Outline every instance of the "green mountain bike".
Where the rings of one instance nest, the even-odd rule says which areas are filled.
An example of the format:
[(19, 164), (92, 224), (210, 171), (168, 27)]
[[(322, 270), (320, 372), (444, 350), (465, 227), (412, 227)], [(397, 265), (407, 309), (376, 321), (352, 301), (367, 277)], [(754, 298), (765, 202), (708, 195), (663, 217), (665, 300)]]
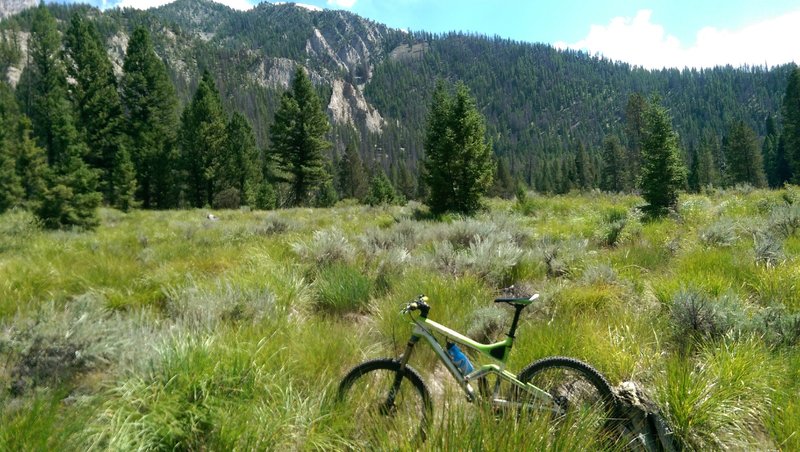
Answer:
[[(401, 313), (409, 318), (414, 328), (404, 352), (400, 357), (369, 360), (358, 365), (348, 372), (339, 385), (338, 400), (349, 407), (358, 426), (358, 435), (370, 438), (382, 438), (398, 445), (413, 440), (424, 441), (433, 417), (433, 399), (422, 377), (408, 363), (414, 349), (421, 339), (428, 344), (465, 394), (467, 401), (488, 403), (497, 413), (513, 413), (515, 420), (526, 414), (549, 416), (555, 422), (568, 423), (588, 415), (607, 428), (616, 416), (616, 403), (611, 387), (603, 376), (591, 366), (578, 360), (566, 357), (549, 357), (533, 362), (516, 375), (505, 369), (513, 345), (520, 315), (524, 308), (535, 302), (540, 297), (536, 294), (528, 298), (498, 298), (494, 302), (508, 304), (515, 309), (510, 329), (504, 340), (491, 344), (480, 343), (428, 318), (430, 308), (427, 297), (421, 295), (405, 306)], [(456, 343), (476, 351), (491, 363), (474, 368)], [(444, 347), (435, 336), (444, 337)]]

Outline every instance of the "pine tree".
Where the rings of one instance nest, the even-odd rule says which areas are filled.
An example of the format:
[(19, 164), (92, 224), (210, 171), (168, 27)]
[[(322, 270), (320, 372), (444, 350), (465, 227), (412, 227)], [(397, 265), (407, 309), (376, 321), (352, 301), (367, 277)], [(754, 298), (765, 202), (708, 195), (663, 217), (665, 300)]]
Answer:
[(492, 195), (500, 198), (509, 199), (513, 197), (517, 190), (517, 185), (511, 175), (508, 163), (508, 159), (504, 158), (498, 158), (496, 165), (496, 173), (493, 187), (491, 191)]
[(576, 177), (575, 184), (579, 189), (584, 190), (592, 188), (594, 178), (591, 160), (582, 143), (578, 143), (578, 148), (575, 155), (575, 163)]
[(17, 171), (17, 159), (15, 155), (13, 129), (19, 117), (19, 111), (8, 86), (0, 79), (0, 213), (20, 204), (24, 196), (22, 181)]
[(733, 184), (746, 183), (756, 187), (766, 187), (766, 180), (761, 152), (757, 147), (757, 138), (755, 132), (741, 120), (735, 122), (731, 125), (724, 150), (728, 167), (728, 180)]
[(794, 183), (800, 183), (800, 68), (795, 68), (790, 75), (782, 104), (783, 129), (781, 140), (783, 144), (782, 151), (788, 164), (790, 175), (790, 180)]
[(433, 213), (440, 214), (448, 211), (466, 214), (472, 214), (480, 208), (480, 199), (491, 187), (494, 171), (491, 146), (486, 140), (486, 131), (485, 120), (478, 111), (475, 102), (466, 86), (460, 82), (456, 85), (454, 95), (450, 95), (444, 84), (439, 82), (434, 93), (426, 132), (425, 143), (426, 159), (424, 163), (424, 178), (430, 189), (429, 203)]
[(382, 169), (377, 169), (370, 182), (369, 191), (366, 200), (367, 204), (374, 205), (394, 204), (398, 201), (398, 197), (394, 188), (385, 173)]
[(62, 62), (59, 58), (61, 43), (55, 20), (42, 3), (34, 12), (29, 41), (29, 63), (26, 67), (28, 85), (24, 87), (26, 93), (20, 93), (27, 100), (21, 104), (29, 110), (23, 111), (32, 119), (34, 135), (42, 148), (46, 149), (49, 165), (54, 166), (64, 162), (73, 152), (79, 152), (78, 157), (82, 157), (89, 152), (84, 146), (79, 148), (80, 144), (72, 115), (71, 106), (67, 97), (67, 76)]
[(42, 3), (34, 13), (29, 44), (31, 63), (26, 69), (30, 72), (29, 98), (34, 132), (39, 142), (46, 151), (51, 169), (48, 173), (47, 187), (37, 211), (46, 226), (52, 228), (72, 227), (93, 228), (98, 224), (96, 209), (103, 198), (97, 190), (98, 176), (83, 160), (88, 154), (88, 148), (80, 139), (74, 123), (71, 106), (67, 96), (66, 72), (58, 56), (60, 45), (55, 20)]
[[(216, 194), (226, 187), (221, 184), (225, 163), (223, 159), (230, 156), (224, 151), (227, 143), (226, 124), (220, 97), (213, 78), (209, 72), (205, 71), (191, 102), (184, 110), (181, 119), (180, 142), (182, 167), (184, 171), (186, 192), (191, 205), (198, 207), (212, 204)], [(231, 187), (240, 191), (240, 187)], [(239, 198), (243, 194), (239, 191)]]
[(641, 149), (645, 125), (645, 112), (648, 107), (648, 103), (644, 96), (637, 92), (630, 95), (627, 102), (625, 110), (625, 129), (628, 141), (628, 160), (627, 164), (629, 173), (633, 179), (637, 178), (639, 174), (642, 161)]
[(785, 154), (785, 146), (780, 146), (781, 140), (775, 121), (772, 115), (768, 115), (765, 126), (766, 130), (766, 134), (762, 146), (762, 152), (768, 185), (773, 188), (777, 188), (782, 186), (791, 179), (791, 172)]
[(360, 200), (364, 200), (367, 194), (367, 179), (365, 170), (356, 144), (352, 143), (345, 147), (344, 154), (337, 164), (337, 174), (338, 190), (342, 198), (350, 198)]
[(648, 204), (646, 208), (652, 215), (660, 215), (677, 205), (679, 190), (684, 187), (686, 175), (686, 168), (679, 155), (677, 135), (673, 132), (668, 113), (660, 104), (658, 99), (653, 99), (645, 110), (644, 115), (644, 125), (641, 144), (642, 158), (641, 176), (639, 182), (642, 196)]
[(330, 175), (325, 169), (325, 158), (323, 154), (332, 145), (324, 138), (330, 127), (327, 117), (322, 109), (322, 104), (303, 68), (298, 67), (289, 90), (284, 93), (270, 129), (271, 148), (279, 169), (283, 172), (281, 180), (290, 184), (290, 205), (307, 205), (311, 199), (314, 189), (329, 179)]
[(178, 126), (178, 103), (174, 88), (168, 78), (164, 64), (155, 53), (149, 34), (143, 27), (137, 27), (130, 39), (123, 65), (123, 76), (121, 81), (122, 101), (126, 116), (126, 130), (128, 135), (130, 154), (136, 173), (139, 199), (145, 208), (166, 208), (176, 206), (177, 200), (175, 170), (176, 161), (175, 148)]
[(601, 177), (601, 189), (605, 191), (614, 192), (622, 192), (630, 189), (630, 180), (628, 176), (625, 152), (616, 136), (609, 136), (604, 140), (603, 149), (603, 167)]
[(714, 154), (715, 140), (704, 137), (701, 141), (699, 148), (693, 154), (692, 165), (689, 176), (689, 188), (694, 192), (698, 192), (705, 187), (719, 185), (719, 177), (714, 160)]
[(240, 112), (234, 112), (227, 124), (225, 151), (222, 162), (220, 181), (220, 187), (232, 187), (240, 192), (245, 205), (255, 206), (258, 191), (264, 182), (259, 154), (254, 133), (249, 121)]
[(406, 200), (416, 198), (417, 185), (409, 169), (405, 160), (401, 160), (393, 162), (393, 163), (395, 178), (394, 186), (398, 196), (398, 202), (403, 202)]
[(89, 153), (86, 157), (87, 164), (100, 171), (100, 186), (106, 201), (116, 207), (132, 208), (131, 190), (135, 189), (135, 175), (131, 167), (124, 167), (131, 161), (125, 146), (125, 136), (124, 131), (125, 121), (112, 65), (101, 39), (93, 23), (79, 14), (74, 14), (71, 20), (69, 28), (64, 36), (67, 73), (74, 82), (70, 90), (77, 113), (79, 133), (82, 139), (88, 146)]
[(16, 159), (13, 153), (10, 142), (5, 135), (5, 128), (0, 131), (0, 213), (6, 212), (5, 211), (20, 204), (24, 194), (21, 179), (17, 173), (16, 168)]

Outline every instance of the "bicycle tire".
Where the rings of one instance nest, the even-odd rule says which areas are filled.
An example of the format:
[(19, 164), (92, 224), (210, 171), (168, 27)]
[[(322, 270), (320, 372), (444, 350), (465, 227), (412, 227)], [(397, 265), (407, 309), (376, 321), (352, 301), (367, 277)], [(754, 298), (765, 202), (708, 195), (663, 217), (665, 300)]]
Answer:
[[(588, 364), (573, 358), (556, 356), (535, 361), (522, 370), (517, 377), (520, 382), (532, 384), (548, 393), (553, 397), (555, 408), (551, 410), (553, 421), (570, 423), (579, 422), (583, 419), (592, 418), (599, 429), (607, 434), (612, 433), (619, 421), (616, 399), (609, 383), (598, 371)], [(522, 396), (518, 391), (518, 398)]]
[[(405, 442), (425, 441), (429, 424), (432, 418), (432, 404), (430, 394), (424, 382), (417, 371), (407, 365), (402, 373), (399, 361), (389, 358), (382, 358), (364, 362), (351, 369), (342, 380), (339, 386), (337, 396), (338, 401), (352, 411), (354, 426), (353, 432), (357, 439), (366, 441), (374, 447), (384, 447), (388, 443), (394, 447), (402, 447)], [(398, 376), (401, 376), (398, 389), (392, 397), (391, 392)]]

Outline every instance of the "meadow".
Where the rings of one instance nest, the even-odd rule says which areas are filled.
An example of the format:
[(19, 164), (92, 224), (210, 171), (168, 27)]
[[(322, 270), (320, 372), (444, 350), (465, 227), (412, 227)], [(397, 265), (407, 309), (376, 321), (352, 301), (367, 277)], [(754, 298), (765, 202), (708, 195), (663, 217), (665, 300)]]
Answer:
[[(495, 337), (506, 329), (510, 312), (491, 303), (500, 288), (513, 284), (542, 294), (540, 302), (525, 311), (509, 367), (519, 370), (533, 360), (552, 355), (572, 356), (592, 364), (614, 385), (633, 380), (648, 391), (686, 450), (757, 449), (800, 450), (800, 187), (773, 191), (738, 188), (681, 196), (677, 211), (660, 219), (648, 219), (638, 212), (641, 197), (594, 192), (559, 196), (530, 195), (520, 200), (487, 200), (487, 210), (472, 218), (448, 217), (433, 221), (422, 204), (374, 207), (343, 203), (328, 209), (213, 211), (219, 220), (207, 219), (208, 210), (121, 212), (104, 208), (97, 231), (43, 231), (29, 213), (13, 211), (0, 216), (0, 450), (338, 450), (398, 447), (394, 444), (367, 444), (352, 436), (352, 421), (331, 402), (339, 381), (348, 369), (366, 359), (400, 354), (411, 329), (397, 312), (416, 295), (423, 293), (430, 298), (431, 318), (481, 339)], [(525, 426), (497, 422), (492, 413), (451, 400), (445, 415), (441, 406), (428, 440), (420, 449), (571, 450), (589, 445), (581, 430), (553, 436), (546, 422)], [(410, 361), (430, 385), (443, 371), (430, 352), (422, 352)]]

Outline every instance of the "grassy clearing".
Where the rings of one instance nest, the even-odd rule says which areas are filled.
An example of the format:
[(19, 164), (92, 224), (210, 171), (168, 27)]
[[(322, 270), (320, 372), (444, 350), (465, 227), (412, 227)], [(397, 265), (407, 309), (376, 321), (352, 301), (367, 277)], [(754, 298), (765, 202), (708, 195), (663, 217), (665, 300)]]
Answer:
[[(673, 426), (685, 449), (797, 449), (800, 435), (800, 407), (796, 398), (800, 376), (800, 228), (794, 203), (796, 187), (781, 191), (740, 190), (682, 197), (677, 213), (657, 221), (636, 214), (637, 197), (594, 194), (528, 198), (522, 203), (490, 200), (490, 210), (474, 218), (451, 217), (439, 222), (422, 219), (423, 206), (385, 207), (348, 206), (268, 212), (217, 211), (218, 221), (207, 220), (206, 211), (134, 212), (101, 211), (102, 225), (96, 232), (43, 232), (29, 215), (16, 211), (0, 216), (0, 444), (0, 450), (246, 449), (360, 449), (367, 445), (353, 434), (352, 422), (330, 399), (345, 371), (362, 360), (401, 353), (410, 330), (398, 313), (404, 302), (423, 292), (431, 299), (433, 319), (486, 341), (502, 337), (512, 311), (490, 304), (498, 288), (514, 283), (542, 293), (541, 301), (525, 311), (510, 365), (514, 370), (548, 355), (568, 355), (587, 361), (603, 372), (613, 385), (632, 378), (647, 388)], [(491, 410), (466, 405), (452, 387), (435, 383), (445, 375), (432, 353), (421, 349), (411, 363), (440, 397), (433, 429), (424, 449), (537, 449), (570, 450), (602, 445), (588, 429), (555, 432), (542, 418), (528, 423), (500, 422)]]

